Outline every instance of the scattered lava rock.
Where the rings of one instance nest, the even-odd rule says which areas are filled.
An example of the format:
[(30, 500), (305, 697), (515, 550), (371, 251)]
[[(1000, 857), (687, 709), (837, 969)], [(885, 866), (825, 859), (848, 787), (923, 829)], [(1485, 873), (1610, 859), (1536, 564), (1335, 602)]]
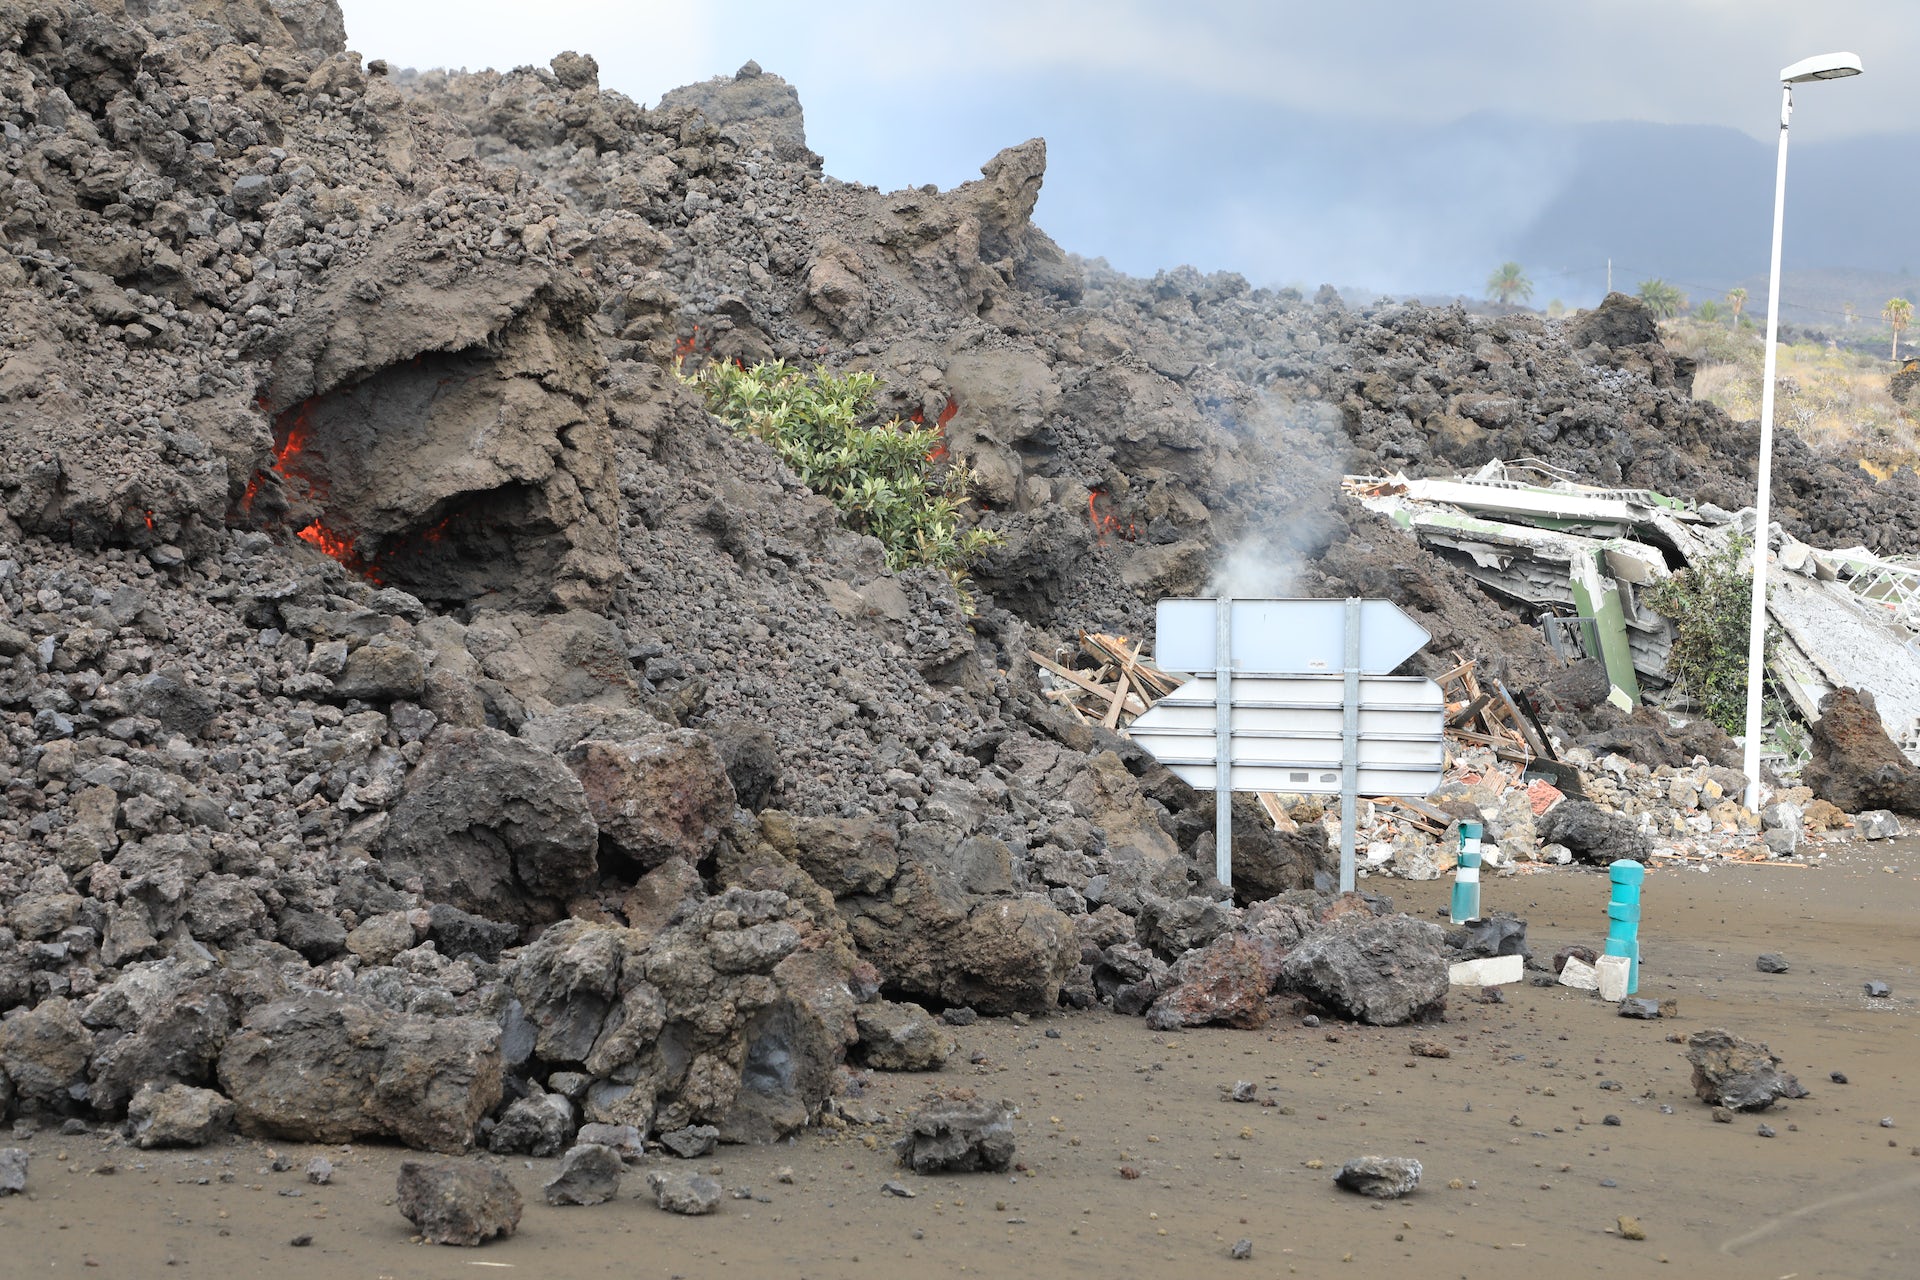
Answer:
[(401, 1164), (396, 1183), (397, 1207), (427, 1241), (437, 1244), (473, 1247), (495, 1237), (511, 1236), (517, 1228), (523, 1212), (522, 1196), (501, 1170), (476, 1160), (427, 1162), (408, 1160)]
[(1441, 947), (1443, 933), (1436, 925), (1404, 916), (1367, 917), (1349, 916), (1335, 925), (1307, 936), (1287, 954), (1280, 967), (1284, 987), (1348, 1018), (1373, 1025), (1398, 1025), (1431, 1013), (1444, 1003), (1449, 987), (1448, 964)]
[(1346, 1162), (1336, 1174), (1334, 1180), (1343, 1189), (1376, 1199), (1398, 1199), (1418, 1189), (1423, 1171), (1421, 1163), (1417, 1159), (1399, 1157), (1365, 1156)]
[(612, 1148), (596, 1144), (581, 1144), (569, 1149), (563, 1157), (557, 1175), (542, 1186), (546, 1201), (551, 1205), (595, 1205), (611, 1200), (617, 1195), (625, 1166), (620, 1154)]
[(1687, 1058), (1692, 1065), (1692, 1081), (1700, 1099), (1731, 1111), (1765, 1110), (1777, 1099), (1807, 1097), (1807, 1092), (1792, 1074), (1778, 1070), (1781, 1059), (1760, 1045), (1749, 1042), (1724, 1029), (1710, 1028), (1689, 1035)]
[(906, 1134), (894, 1145), (901, 1164), (918, 1173), (1005, 1171), (1012, 1163), (1015, 1145), (1011, 1113), (1002, 1106), (982, 1101), (965, 1102), (945, 1101), (926, 1108), (909, 1118)]
[(668, 1212), (686, 1216), (699, 1216), (715, 1213), (722, 1197), (722, 1188), (719, 1182), (709, 1176), (686, 1170), (654, 1170), (647, 1173), (648, 1185), (654, 1196), (657, 1207)]
[(29, 1154), (21, 1147), (0, 1148), (0, 1197), (21, 1193), (25, 1188), (29, 1164)]

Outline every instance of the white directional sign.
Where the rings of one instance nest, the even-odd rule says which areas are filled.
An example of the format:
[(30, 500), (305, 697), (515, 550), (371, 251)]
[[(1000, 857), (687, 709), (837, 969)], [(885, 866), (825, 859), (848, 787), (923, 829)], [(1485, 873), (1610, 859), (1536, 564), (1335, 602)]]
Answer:
[[(1342, 676), (1237, 676), (1232, 680), (1230, 714), (1231, 790), (1335, 795), (1342, 790), (1344, 755), (1344, 680)], [(1439, 784), (1444, 762), (1445, 697), (1438, 684), (1420, 677), (1364, 676), (1359, 683), (1357, 790), (1360, 795), (1426, 796)], [(1128, 734), (1181, 779), (1200, 790), (1218, 790), (1216, 683), (1209, 675), (1192, 679), (1133, 721)]]
[[(1236, 599), (1231, 602), (1231, 669), (1237, 673), (1339, 673), (1345, 669), (1347, 601), (1340, 599)], [(1176, 672), (1199, 672), (1216, 670), (1218, 601), (1210, 599), (1165, 599), (1157, 605), (1155, 661), (1159, 669)], [(1362, 600), (1360, 606), (1359, 670), (1365, 674), (1385, 674), (1430, 642), (1430, 634), (1390, 600)]]
[[(1162, 671), (1204, 673), (1134, 720), (1129, 734), (1174, 773), (1200, 789), (1340, 794), (1341, 798), (1341, 890), (1354, 889), (1356, 804), (1358, 794), (1425, 796), (1439, 783), (1444, 753), (1445, 697), (1430, 680), (1385, 676), (1432, 639), (1429, 633), (1390, 601), (1350, 599), (1221, 599), (1165, 599), (1158, 604), (1155, 660)], [(1216, 878), (1231, 885), (1231, 800), (1216, 803)]]

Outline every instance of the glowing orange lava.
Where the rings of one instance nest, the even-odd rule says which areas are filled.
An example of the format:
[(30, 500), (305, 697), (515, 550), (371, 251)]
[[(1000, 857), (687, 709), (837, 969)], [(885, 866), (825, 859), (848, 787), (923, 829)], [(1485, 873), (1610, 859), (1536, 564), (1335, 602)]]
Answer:
[(296, 536), (371, 582), (378, 584), (383, 580), (377, 564), (364, 560), (356, 551), (355, 539), (336, 533), (317, 519), (297, 532)]
[[(960, 410), (956, 400), (950, 396), (936, 418), (936, 429), (943, 433), (947, 425)], [(949, 456), (948, 444), (942, 439), (926, 455), (927, 462), (936, 463)], [(923, 426), (925, 421), (922, 410), (915, 410), (910, 417), (910, 421), (916, 426)]]
[(1098, 502), (1107, 497), (1104, 490), (1094, 489), (1089, 491), (1088, 504), (1089, 519), (1095, 533), (1098, 545), (1106, 546), (1110, 536), (1117, 536), (1125, 541), (1134, 541), (1138, 535), (1137, 525), (1130, 522), (1123, 529), (1112, 513), (1102, 513), (1098, 508)]

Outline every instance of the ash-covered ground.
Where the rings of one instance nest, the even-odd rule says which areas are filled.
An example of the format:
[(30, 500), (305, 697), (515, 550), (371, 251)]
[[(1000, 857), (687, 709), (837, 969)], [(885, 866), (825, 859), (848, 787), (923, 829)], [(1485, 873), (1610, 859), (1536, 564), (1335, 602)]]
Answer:
[[(1211, 881), (1212, 800), (1045, 700), (1030, 659), (1088, 628), (1148, 635), (1154, 600), (1226, 584), (1238, 593), (1390, 597), (1434, 633), (1421, 671), (1469, 654), (1537, 698), (1563, 742), (1657, 766), (1730, 764), (1726, 738), (1611, 709), (1473, 581), (1338, 496), (1343, 472), (1455, 473), (1494, 458), (1537, 458), (1594, 483), (1647, 486), (1735, 508), (1750, 500), (1753, 430), (1699, 401), (1641, 309), (1623, 298), (1569, 324), (1390, 304), (1362, 310), (1181, 270), (1138, 281), (1064, 254), (1032, 221), (1046, 144), (1009, 146), (963, 187), (885, 193), (832, 179), (806, 145), (796, 90), (754, 65), (640, 108), (576, 53), (508, 73), (399, 75), (350, 51), (331, 0), (0, 0), (0, 785), (0, 1114), (121, 1121), (139, 1141), (188, 1141), (233, 1123), (256, 1136), (548, 1152), (584, 1123), (765, 1142), (815, 1122), (859, 1068), (920, 1059), (928, 1010), (997, 1015), (1106, 1004), (1164, 1025), (1261, 1025), (1280, 998), (1382, 1022), (1432, 1014), (1447, 995), (1439, 929), (1324, 890), (1326, 829), (1307, 812), (1284, 836), (1246, 813), (1237, 896)], [(674, 376), (677, 361), (777, 359), (880, 373), (886, 411), (944, 423), (949, 450), (981, 475), (977, 519), (1005, 540), (978, 569), (973, 615), (943, 573), (894, 571), (760, 444), (731, 435)], [(1783, 439), (1776, 515), (1808, 540), (1899, 550), (1920, 526), (1920, 488), (1817, 458)], [(1354, 956), (1405, 960), (1390, 979), (1329, 981)]]

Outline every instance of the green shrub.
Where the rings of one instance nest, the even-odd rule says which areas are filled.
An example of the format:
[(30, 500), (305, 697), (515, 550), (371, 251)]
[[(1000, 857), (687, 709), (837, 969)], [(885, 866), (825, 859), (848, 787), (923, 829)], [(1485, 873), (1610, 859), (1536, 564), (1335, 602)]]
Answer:
[(1735, 536), (1723, 548), (1656, 585), (1643, 600), (1673, 623), (1675, 635), (1667, 667), (1675, 686), (1693, 700), (1707, 716), (1731, 735), (1744, 733), (1747, 665), (1753, 580), (1742, 562), (1751, 543)]
[(873, 401), (878, 379), (874, 373), (856, 371), (838, 377), (819, 367), (810, 375), (781, 361), (746, 367), (716, 361), (681, 379), (703, 393), (709, 411), (740, 433), (766, 442), (809, 488), (833, 501), (851, 527), (878, 538), (891, 569), (928, 566), (944, 570), (961, 586), (965, 571), (990, 547), (1003, 541), (996, 532), (963, 526), (960, 512), (976, 477), (958, 461), (947, 461), (941, 430), (899, 420), (874, 422)]

